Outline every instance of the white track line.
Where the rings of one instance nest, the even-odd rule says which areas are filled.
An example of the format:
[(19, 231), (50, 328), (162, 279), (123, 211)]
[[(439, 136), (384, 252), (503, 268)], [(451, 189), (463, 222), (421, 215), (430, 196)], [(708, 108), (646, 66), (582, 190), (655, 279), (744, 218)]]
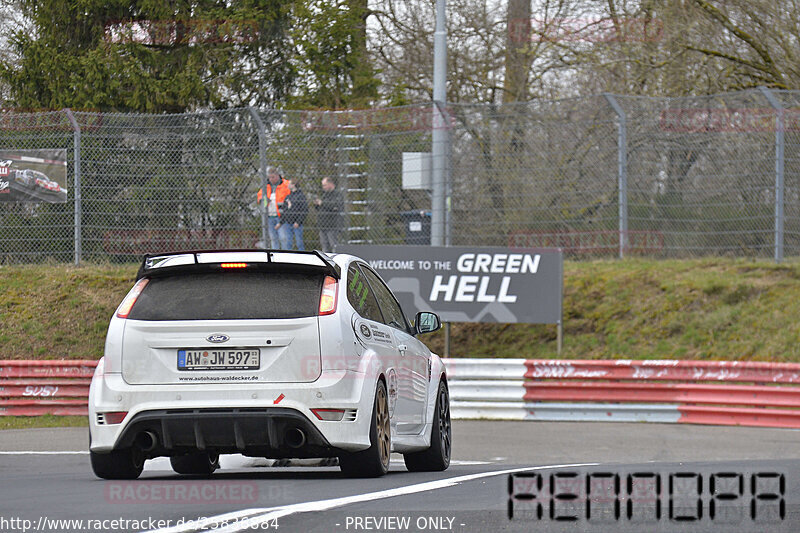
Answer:
[(412, 494), (451, 487), (461, 483), (483, 478), (499, 476), (520, 472), (572, 467), (596, 466), (600, 463), (577, 463), (527, 467), (465, 475), (380, 491), (332, 499), (293, 504), (280, 507), (257, 509), (247, 509), (185, 523), (181, 525), (152, 531), (151, 533), (189, 533), (226, 522), (235, 523), (223, 528), (214, 528), (215, 533), (234, 533), (257, 528), (260, 524), (269, 523), (283, 517), (304, 512), (317, 512), (362, 502)]
[(90, 453), (87, 451), (0, 451), (0, 455), (87, 455)]

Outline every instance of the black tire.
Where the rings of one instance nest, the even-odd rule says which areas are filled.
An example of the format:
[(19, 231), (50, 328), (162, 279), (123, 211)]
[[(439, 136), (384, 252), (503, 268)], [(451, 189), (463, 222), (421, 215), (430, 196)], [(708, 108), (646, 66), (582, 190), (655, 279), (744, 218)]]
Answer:
[(404, 454), (404, 461), (408, 470), (412, 472), (437, 471), (445, 471), (450, 464), (452, 437), (449, 403), (449, 395), (446, 382), (440, 381), (434, 416), (430, 447), (424, 451)]
[(105, 479), (124, 479), (129, 480), (138, 478), (143, 469), (145, 459), (144, 452), (138, 448), (133, 447), (124, 449), (116, 450), (106, 454), (90, 452), (90, 458), (92, 469), (96, 476)]
[(170, 462), (173, 470), (177, 473), (187, 475), (193, 475), (210, 476), (213, 472), (219, 468), (219, 454), (211, 452), (198, 452), (185, 455), (170, 457)]
[(389, 469), (391, 450), (391, 435), (388, 399), (385, 384), (380, 380), (377, 386), (370, 428), (370, 447), (364, 451), (339, 455), (339, 465), (341, 470), (346, 476), (363, 478), (370, 477), (379, 477), (385, 475)]

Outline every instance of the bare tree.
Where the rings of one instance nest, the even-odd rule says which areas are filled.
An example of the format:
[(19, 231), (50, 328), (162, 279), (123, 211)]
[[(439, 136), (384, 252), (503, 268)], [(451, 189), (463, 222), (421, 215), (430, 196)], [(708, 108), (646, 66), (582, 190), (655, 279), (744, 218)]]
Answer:
[(503, 102), (507, 103), (527, 100), (529, 75), (532, 59), (529, 47), (531, 32), (531, 0), (508, 0), (504, 85)]
[(693, 4), (702, 12), (710, 26), (715, 28), (716, 39), (703, 39), (702, 35), (691, 35), (687, 48), (708, 57), (722, 59), (725, 65), (723, 72), (730, 88), (746, 88), (758, 85), (766, 85), (783, 89), (797, 89), (800, 84), (800, 8), (796, 0), (729, 0), (723, 1), (692, 0)]
[[(378, 0), (373, 9), (374, 21), (370, 26), (370, 47), (387, 95), (403, 94), (405, 101), (424, 101), (432, 99), (433, 51), (433, 34), (435, 27), (435, 0)], [(449, 102), (496, 103), (500, 101), (503, 84), (503, 66), (505, 50), (505, 20), (503, 7), (485, 0), (449, 0), (448, 5), (448, 87), (447, 98)]]

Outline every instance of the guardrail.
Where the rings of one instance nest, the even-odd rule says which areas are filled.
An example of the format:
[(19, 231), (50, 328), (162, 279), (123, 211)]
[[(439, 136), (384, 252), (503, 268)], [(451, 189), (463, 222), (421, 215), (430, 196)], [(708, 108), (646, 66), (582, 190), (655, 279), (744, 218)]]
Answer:
[[(791, 363), (646, 360), (536, 360), (514, 359), (445, 359), (450, 387), (452, 417), (458, 419), (474, 418), (508, 420), (658, 422), (800, 428), (800, 364)], [(77, 415), (86, 415), (89, 385), (97, 360), (0, 361), (0, 416)]]
[(60, 415), (88, 415), (87, 402), (90, 381), (98, 361), (88, 360), (56, 360), (36, 361), (0, 360), (0, 416), (37, 416), (45, 414)]
[(800, 364), (789, 363), (646, 360), (572, 360), (446, 359), (451, 397), (451, 413), (454, 419), (474, 418), (516, 420), (608, 421), (634, 421), (800, 428)]

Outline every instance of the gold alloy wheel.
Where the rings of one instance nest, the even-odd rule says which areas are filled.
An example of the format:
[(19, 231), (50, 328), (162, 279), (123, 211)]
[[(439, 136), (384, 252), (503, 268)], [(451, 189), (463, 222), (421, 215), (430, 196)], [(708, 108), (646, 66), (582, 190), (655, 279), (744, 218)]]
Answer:
[(446, 387), (441, 387), (438, 405), (439, 409), (438, 417), (439, 427), (439, 432), (442, 454), (445, 459), (449, 463), (451, 448), (451, 424), (449, 406), (448, 392)]
[(378, 445), (381, 463), (388, 469), (390, 458), (390, 450), (391, 446), (390, 439), (390, 419), (388, 411), (388, 399), (386, 393), (385, 387), (378, 387), (376, 414), (376, 424)]

